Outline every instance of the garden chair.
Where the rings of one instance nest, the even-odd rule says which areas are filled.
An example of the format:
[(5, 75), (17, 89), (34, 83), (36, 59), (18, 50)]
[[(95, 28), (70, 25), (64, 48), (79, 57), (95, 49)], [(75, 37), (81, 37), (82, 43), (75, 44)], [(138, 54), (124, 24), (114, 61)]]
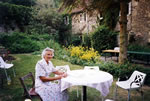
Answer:
[[(35, 86), (35, 80), (33, 75), (32, 72), (29, 72), (28, 74), (24, 76), (19, 78), (21, 84), (24, 90), (24, 92), (23, 96), (27, 98), (32, 99), (33, 97), (37, 97), (41, 99), (39, 100), (43, 101), (42, 100), (40, 97), (35, 91), (34, 84)], [(29, 83), (29, 80), (31, 80), (30, 85), (28, 82), (27, 84), (27, 80)], [(25, 83), (25, 81), (26, 81), (26, 82)]]
[(104, 101), (113, 101), (115, 100), (107, 99)]
[(126, 101), (130, 101), (130, 91), (135, 89), (141, 92), (142, 100), (145, 100), (143, 98), (143, 94), (142, 87), (144, 83), (144, 80), (146, 76), (146, 74), (138, 71), (134, 71), (128, 80), (124, 81), (117, 81), (116, 83), (115, 98), (116, 99), (117, 92), (117, 88), (119, 87), (124, 89), (128, 91), (128, 100)]
[[(8, 82), (10, 79), (10, 78), (7, 73), (7, 70), (5, 69), (8, 69), (14, 66), (13, 65), (12, 63), (10, 64), (5, 62), (1, 56), (0, 57), (0, 68), (5, 70), (4, 71), (4, 72), (6, 76)], [(14, 76), (15, 78), (16, 75), (14, 69), (15, 68), (12, 68)]]
[[(61, 66), (56, 66), (56, 69), (62, 72), (66, 72), (66, 73), (70, 71), (70, 69), (69, 65), (63, 65)], [(60, 83), (60, 80), (56, 80), (58, 81), (55, 81), (55, 83)], [(55, 76), (57, 76), (56, 74)]]
[(69, 72), (70, 70), (70, 69), (69, 65), (65, 65), (61, 66), (56, 66), (56, 69), (62, 72)]
[(84, 70), (94, 70), (99, 71), (99, 66), (86, 66), (85, 65)]
[(120, 51), (120, 48), (119, 47), (115, 47), (114, 50), (116, 50)]

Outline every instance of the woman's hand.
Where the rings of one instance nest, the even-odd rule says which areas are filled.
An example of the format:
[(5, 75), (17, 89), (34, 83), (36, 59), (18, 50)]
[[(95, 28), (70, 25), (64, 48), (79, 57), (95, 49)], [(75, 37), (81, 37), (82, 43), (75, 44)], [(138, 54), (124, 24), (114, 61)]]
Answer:
[(63, 78), (67, 77), (67, 73), (63, 73), (62, 75), (59, 75), (60, 79)]
[(63, 76), (64, 78), (67, 77), (67, 73), (63, 73)]

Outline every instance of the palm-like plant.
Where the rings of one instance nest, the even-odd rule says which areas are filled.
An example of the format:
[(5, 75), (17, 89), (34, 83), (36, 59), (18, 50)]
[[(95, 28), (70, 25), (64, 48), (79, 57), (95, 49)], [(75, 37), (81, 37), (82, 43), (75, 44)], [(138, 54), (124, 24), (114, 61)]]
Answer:
[[(120, 47), (119, 62), (121, 64), (125, 63), (125, 62), (127, 58), (127, 42), (128, 44), (127, 35), (127, 12), (128, 2), (131, 0), (61, 0), (63, 1), (63, 5), (61, 6), (66, 7), (67, 7), (70, 12), (74, 7), (78, 7), (82, 5), (82, 7), (89, 10), (96, 9), (100, 11), (103, 10), (103, 12), (108, 11), (108, 9), (112, 9), (109, 7), (112, 7), (111, 5), (115, 5), (117, 3), (121, 6), (116, 6), (117, 7), (120, 9), (120, 22), (119, 20), (120, 26)], [(114, 8), (115, 6), (113, 6)]]

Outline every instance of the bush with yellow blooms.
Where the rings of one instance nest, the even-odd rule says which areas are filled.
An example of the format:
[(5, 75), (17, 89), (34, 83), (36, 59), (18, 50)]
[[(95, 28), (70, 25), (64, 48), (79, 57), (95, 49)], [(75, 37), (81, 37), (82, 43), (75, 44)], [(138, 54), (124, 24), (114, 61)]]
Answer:
[(90, 48), (79, 46), (70, 46), (69, 49), (69, 51), (72, 57), (78, 57), (78, 58), (83, 60), (96, 62), (96, 61), (100, 59), (100, 57), (99, 53), (92, 48)]

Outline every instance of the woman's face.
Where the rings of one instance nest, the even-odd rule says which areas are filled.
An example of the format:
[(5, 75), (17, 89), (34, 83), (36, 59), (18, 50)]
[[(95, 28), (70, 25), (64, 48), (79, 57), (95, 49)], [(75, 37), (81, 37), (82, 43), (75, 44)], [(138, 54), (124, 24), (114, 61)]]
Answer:
[(51, 51), (46, 51), (46, 53), (44, 57), (45, 60), (47, 61), (51, 60), (53, 56), (53, 52)]

